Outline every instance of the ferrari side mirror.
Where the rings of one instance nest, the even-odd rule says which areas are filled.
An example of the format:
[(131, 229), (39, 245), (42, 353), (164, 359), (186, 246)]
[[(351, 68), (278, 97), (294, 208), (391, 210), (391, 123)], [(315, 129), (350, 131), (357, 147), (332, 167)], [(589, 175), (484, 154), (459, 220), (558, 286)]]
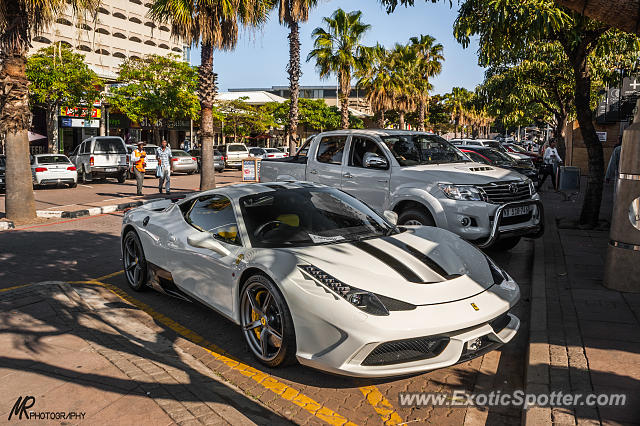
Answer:
[(388, 210), (385, 210), (383, 214), (384, 218), (390, 223), (395, 226), (397, 225), (398, 221), (398, 214), (392, 211)]
[(230, 254), (230, 251), (225, 248), (222, 244), (214, 239), (209, 233), (205, 232), (199, 232), (199, 233), (189, 236), (187, 240), (188, 244), (194, 247), (206, 249), (210, 250), (222, 256), (226, 256)]

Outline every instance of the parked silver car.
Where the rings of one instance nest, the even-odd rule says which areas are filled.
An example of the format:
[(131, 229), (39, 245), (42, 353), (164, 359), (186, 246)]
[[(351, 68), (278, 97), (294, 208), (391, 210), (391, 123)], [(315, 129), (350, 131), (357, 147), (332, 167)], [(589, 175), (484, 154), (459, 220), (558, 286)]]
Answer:
[[(214, 169), (218, 172), (222, 172), (225, 168), (225, 163), (224, 158), (219, 150), (214, 150)], [(196, 158), (198, 165), (198, 171), (200, 171), (202, 167), (201, 158), (202, 153), (200, 149), (192, 149), (188, 151), (188, 154)]]
[(271, 148), (253, 147), (249, 149), (249, 157), (261, 158), (262, 159), (280, 158), (284, 158), (288, 155), (276, 148)]
[(127, 171), (127, 151), (124, 141), (119, 137), (97, 136), (85, 139), (70, 155), (70, 159), (78, 169), (78, 176), (80, 181), (84, 183), (95, 178), (104, 178), (111, 177), (116, 178), (120, 184), (125, 182)]
[(198, 168), (197, 158), (193, 156), (182, 150), (171, 150), (172, 155), (171, 162), (171, 168), (173, 173), (183, 173), (192, 174), (197, 172)]
[(72, 188), (77, 187), (77, 170), (74, 164), (65, 155), (57, 154), (39, 154), (31, 157), (31, 167), (34, 187), (65, 184)]

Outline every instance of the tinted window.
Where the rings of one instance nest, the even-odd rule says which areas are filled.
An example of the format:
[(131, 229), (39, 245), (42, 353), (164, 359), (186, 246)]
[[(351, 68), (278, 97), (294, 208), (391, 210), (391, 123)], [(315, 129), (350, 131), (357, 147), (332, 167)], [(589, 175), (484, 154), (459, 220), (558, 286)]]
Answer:
[[(221, 152), (217, 150), (214, 151), (214, 156), (222, 156)], [(197, 155), (200, 155), (199, 151)]]
[(271, 153), (282, 153), (279, 149), (273, 148), (266, 148), (265, 151)]
[(151, 155), (155, 155), (157, 147), (155, 146), (144, 146), (143, 149), (144, 150), (146, 154)]
[(452, 163), (470, 161), (459, 150), (442, 138), (436, 135), (419, 134), (417, 135), (405, 135), (383, 136), (383, 140), (401, 166), (411, 166), (425, 164), (435, 164)]
[(477, 153), (472, 151), (467, 151), (469, 152), (465, 152), (465, 153), (472, 161), (484, 164), (491, 164), (491, 163), (488, 159)]
[(349, 158), (349, 166), (364, 168), (364, 162), (365, 156), (369, 157), (374, 154), (386, 159), (386, 157), (379, 146), (376, 142), (368, 138), (357, 136), (353, 136), (351, 144), (351, 148)]
[(390, 231), (390, 226), (367, 206), (347, 194), (332, 188), (298, 188), (296, 189), (286, 189), (246, 196), (240, 199), (240, 205), (249, 237), (254, 247), (291, 247), (338, 243), (382, 236)]
[(312, 141), (313, 141), (313, 138), (309, 138), (305, 143), (298, 151), (296, 155), (298, 157), (306, 157), (308, 156), (308, 152)]
[(36, 157), (38, 164), (56, 164), (60, 163), (67, 164), (70, 162), (66, 156), (58, 155), (52, 155), (50, 156), (42, 156)]
[(189, 155), (185, 152), (181, 150), (173, 150), (172, 152), (172, 156), (175, 157), (191, 157), (191, 155)]
[(341, 164), (342, 162), (343, 153), (346, 140), (346, 136), (330, 136), (322, 138), (318, 148), (317, 159), (320, 163), (336, 164)]
[(245, 149), (247, 148), (242, 145), (229, 145), (228, 148), (228, 152), (244, 152), (248, 151)]
[(212, 195), (199, 198), (186, 213), (185, 218), (189, 224), (200, 231), (209, 232), (213, 237), (226, 243), (240, 245), (241, 243), (238, 233), (238, 229), (231, 201), (227, 197), (220, 195)]
[(253, 155), (261, 155), (263, 154), (263, 150), (259, 148), (251, 148), (249, 152)]
[(0, 167), (5, 167), (6, 165), (6, 159), (3, 155), (1, 158), (0, 156)]
[(126, 152), (125, 145), (120, 139), (96, 138), (93, 152), (97, 154), (98, 153), (110, 153), (125, 154)]

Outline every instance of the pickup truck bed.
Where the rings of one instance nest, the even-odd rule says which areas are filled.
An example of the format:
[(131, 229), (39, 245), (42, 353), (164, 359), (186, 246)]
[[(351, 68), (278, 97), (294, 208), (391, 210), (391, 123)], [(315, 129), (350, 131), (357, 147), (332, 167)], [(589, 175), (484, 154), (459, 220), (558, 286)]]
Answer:
[[(285, 158), (262, 160), (260, 170), (260, 178), (261, 182), (272, 182), (293, 180), (300, 181), (306, 180), (306, 175), (307, 157), (287, 157)], [(283, 163), (289, 163), (284, 167), (279, 166)]]

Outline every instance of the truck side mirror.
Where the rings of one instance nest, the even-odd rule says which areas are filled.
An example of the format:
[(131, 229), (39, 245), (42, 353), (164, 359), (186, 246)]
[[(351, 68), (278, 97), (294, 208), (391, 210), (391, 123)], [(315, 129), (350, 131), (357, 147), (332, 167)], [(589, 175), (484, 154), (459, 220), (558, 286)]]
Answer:
[(385, 169), (388, 167), (388, 163), (386, 159), (378, 155), (372, 155), (364, 161), (364, 168), (381, 169)]

